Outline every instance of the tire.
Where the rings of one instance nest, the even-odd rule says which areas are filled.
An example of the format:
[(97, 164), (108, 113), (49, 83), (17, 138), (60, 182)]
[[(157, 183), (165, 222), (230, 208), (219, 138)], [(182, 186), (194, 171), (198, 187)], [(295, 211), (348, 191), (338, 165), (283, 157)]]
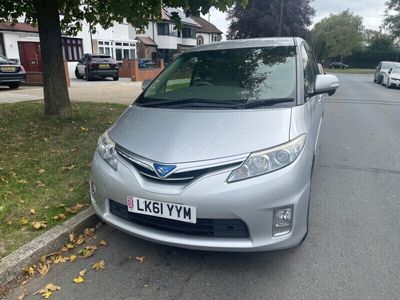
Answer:
[(87, 69), (85, 71), (85, 77), (86, 81), (91, 81), (92, 79), (92, 78), (89, 73)]
[(20, 82), (11, 82), (7, 84), (10, 89), (16, 89), (20, 87)]
[(75, 77), (78, 79), (82, 79), (82, 77), (79, 73), (77, 67), (75, 70)]
[(116, 81), (120, 80), (119, 79), (119, 76), (113, 76), (113, 80)]

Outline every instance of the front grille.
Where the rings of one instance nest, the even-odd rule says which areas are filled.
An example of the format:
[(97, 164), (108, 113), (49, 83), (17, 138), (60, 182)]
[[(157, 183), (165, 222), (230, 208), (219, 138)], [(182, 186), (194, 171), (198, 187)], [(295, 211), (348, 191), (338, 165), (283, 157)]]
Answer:
[(225, 238), (248, 238), (249, 236), (247, 225), (241, 219), (198, 219), (196, 224), (189, 223), (152, 216), (143, 215), (134, 213), (128, 211), (126, 206), (110, 199), (110, 212), (115, 215), (123, 219), (135, 224), (167, 232), (175, 233), (194, 236)]
[(138, 172), (149, 180), (160, 183), (177, 184), (181, 184), (188, 183), (208, 173), (237, 166), (238, 166), (242, 163), (240, 162), (231, 163), (214, 167), (205, 168), (189, 171), (180, 172), (174, 173), (165, 178), (160, 178), (155, 171), (143, 166), (134, 160), (129, 152), (129, 151), (118, 145), (116, 145), (116, 152), (121, 156), (125, 158), (129, 163), (135, 167)]

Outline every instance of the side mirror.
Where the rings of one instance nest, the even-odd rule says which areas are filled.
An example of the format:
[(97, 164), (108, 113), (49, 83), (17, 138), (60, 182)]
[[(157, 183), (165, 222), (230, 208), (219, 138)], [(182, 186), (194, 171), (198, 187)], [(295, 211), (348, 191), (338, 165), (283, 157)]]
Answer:
[(334, 94), (339, 86), (339, 80), (336, 75), (328, 74), (318, 74), (316, 78), (315, 89), (315, 95), (327, 93), (330, 96)]
[(143, 81), (141, 86), (142, 90), (144, 90), (149, 86), (152, 81), (153, 80), (145, 80)]

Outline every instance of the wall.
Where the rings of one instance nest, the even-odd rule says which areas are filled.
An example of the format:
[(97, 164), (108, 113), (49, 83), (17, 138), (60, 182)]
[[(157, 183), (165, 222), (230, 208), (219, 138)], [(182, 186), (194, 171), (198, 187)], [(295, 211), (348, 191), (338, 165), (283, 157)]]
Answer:
[(139, 69), (138, 62), (138, 60), (134, 60), (130, 61), (131, 79), (133, 81), (138, 81), (151, 80), (155, 78), (164, 68), (164, 63), (162, 59), (160, 59), (159, 62), (159, 68)]
[(18, 41), (22, 41), (39, 42), (39, 37), (37, 33), (27, 33), (19, 32), (3, 31), (4, 43), (6, 56), (11, 59), (16, 59), (20, 60), (20, 58), (18, 46)]

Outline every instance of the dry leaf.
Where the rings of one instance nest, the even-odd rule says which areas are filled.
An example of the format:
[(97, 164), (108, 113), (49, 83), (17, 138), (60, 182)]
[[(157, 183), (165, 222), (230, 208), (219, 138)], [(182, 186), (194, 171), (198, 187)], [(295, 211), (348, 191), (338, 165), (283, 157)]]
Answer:
[(24, 299), (26, 295), (24, 291), (20, 296), (19, 295), (17, 299), (19, 300), (23, 300)]
[(72, 214), (76, 214), (81, 208), (85, 207), (85, 205), (79, 203), (71, 207), (67, 208), (66, 207), (66, 211)]
[(25, 225), (29, 223), (29, 221), (26, 217), (22, 217), (19, 222), (20, 222), (21, 225)]
[(85, 238), (84, 235), (79, 235), (78, 239), (76, 240), (76, 244), (79, 245), (83, 244), (85, 242)]
[(59, 214), (55, 216), (52, 218), (55, 220), (65, 220), (66, 218), (67, 217), (63, 214)]
[(36, 214), (36, 213), (35, 209), (31, 208), (33, 209), (30, 209), (30, 214), (32, 215)]
[(141, 263), (143, 263), (145, 258), (145, 256), (136, 256), (135, 259)]
[(41, 174), (45, 173), (45, 169), (40, 169), (39, 168), (38, 173)]
[(108, 242), (106, 240), (102, 240), (97, 244), (100, 246), (108, 247), (106, 246), (108, 246)]
[(69, 165), (71, 166), (66, 166), (62, 167), (62, 170), (71, 170), (75, 168), (75, 165), (73, 164)]
[(24, 270), (28, 275), (32, 277), (33, 276), (35, 275), (34, 267), (32, 266), (28, 267), (27, 266)]
[(57, 285), (50, 283), (46, 285), (45, 288), (47, 290), (49, 290), (53, 292), (56, 291), (60, 291), (61, 289), (61, 287)]
[(77, 284), (83, 283), (85, 280), (82, 276), (79, 276), (73, 279), (73, 281)]
[(47, 227), (47, 223), (46, 225), (47, 222), (43, 221), (39, 221), (35, 222), (31, 222), (32, 227), (36, 230), (39, 230)]
[(21, 179), (16, 181), (19, 183), (24, 184), (26, 184), (28, 181), (26, 179)]
[(84, 277), (86, 272), (87, 272), (87, 269), (84, 269), (79, 272), (79, 276), (80, 276)]
[(105, 265), (104, 260), (103, 260), (96, 262), (92, 267), (92, 269), (97, 270), (95, 271), (100, 270), (105, 270)]
[(88, 131), (89, 129), (82, 126), (79, 128), (83, 131)]
[(74, 241), (76, 237), (74, 233), (70, 233), (69, 236), (69, 238), (70, 242), (74, 242)]
[(42, 276), (43, 277), (48, 273), (50, 269), (50, 265), (49, 263), (43, 264), (41, 262), (37, 268), (37, 270)]
[(75, 262), (77, 260), (77, 256), (75, 255), (70, 255), (69, 258), (70, 263), (71, 262)]
[(95, 232), (95, 228), (85, 228), (83, 232), (84, 235), (87, 236), (92, 236), (94, 233)]
[(43, 187), (47, 186), (42, 182), (40, 181), (36, 181), (37, 185), (38, 188)]
[(54, 264), (64, 263), (66, 260), (67, 259), (63, 256), (59, 255), (60, 256), (56, 256), (53, 261)]
[(79, 253), (79, 254), (85, 258), (91, 257), (94, 253), (95, 250), (97, 250), (97, 247), (95, 246), (86, 246), (86, 247), (80, 250)]

